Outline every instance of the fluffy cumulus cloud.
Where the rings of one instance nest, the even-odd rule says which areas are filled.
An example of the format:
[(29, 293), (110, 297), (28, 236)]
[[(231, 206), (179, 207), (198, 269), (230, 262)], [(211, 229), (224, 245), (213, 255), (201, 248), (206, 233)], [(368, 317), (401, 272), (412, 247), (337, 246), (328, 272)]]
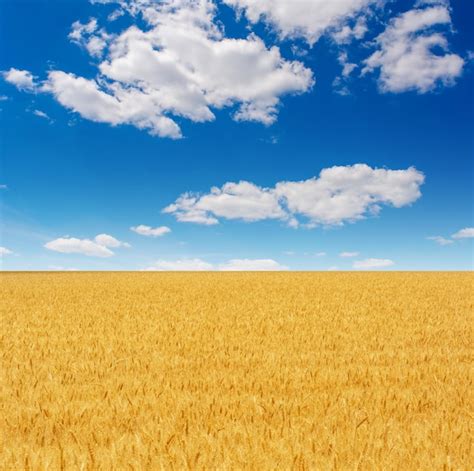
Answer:
[(172, 204), (163, 209), (165, 213), (173, 214), (179, 221), (211, 225), (219, 223), (219, 219), (237, 219), (245, 221), (256, 221), (268, 219), (282, 220), (294, 228), (303, 221), (310, 226), (319, 225), (339, 225), (345, 222), (355, 221), (379, 212), (383, 204), (398, 208), (411, 204), (421, 196), (420, 187), (424, 180), (424, 175), (413, 167), (403, 170), (374, 169), (364, 164), (357, 164), (352, 166), (336, 166), (322, 170), (319, 176), (306, 180), (294, 182), (283, 181), (278, 183), (272, 188), (264, 188), (249, 182), (227, 183), (219, 188), (214, 186), (209, 193), (203, 195), (188, 193), (183, 194)]
[(7, 71), (3, 72), (3, 76), (6, 81), (14, 85), (21, 90), (33, 91), (36, 86), (35, 80), (33, 76), (29, 71), (25, 70), (21, 70), (14, 68), (12, 68)]
[[(270, 25), (277, 31), (281, 38), (304, 38), (308, 43), (313, 44), (327, 31), (333, 31), (338, 41), (343, 42), (348, 40), (350, 36), (362, 37), (366, 30), (363, 20), (359, 16), (365, 14), (372, 5), (376, 4), (377, 0), (258, 0), (224, 0), (225, 3), (244, 13), (250, 22), (255, 23), (263, 21)], [(348, 23), (356, 18), (355, 25), (351, 27)]]
[(144, 270), (147, 271), (279, 271), (288, 270), (288, 267), (280, 264), (272, 259), (233, 259), (221, 264), (213, 264), (197, 258), (191, 259), (180, 259), (171, 261), (167, 260), (160, 260)]
[(357, 270), (376, 269), (386, 268), (394, 265), (393, 261), (389, 259), (369, 258), (368, 259), (356, 261), (353, 264), (353, 268)]
[[(142, 0), (121, 3), (134, 15), (140, 15), (146, 27), (139, 27), (138, 22), (118, 34), (111, 35), (99, 28), (94, 18), (85, 24), (74, 22), (69, 38), (99, 60), (97, 78), (87, 78), (58, 70), (50, 70), (47, 80), (36, 89), (53, 95), (60, 104), (87, 119), (112, 125), (129, 124), (161, 137), (180, 138), (182, 134), (175, 118), (183, 118), (196, 122), (213, 121), (215, 117), (213, 110), (226, 107), (235, 108), (234, 118), (239, 121), (256, 121), (268, 125), (276, 120), (281, 97), (286, 94), (302, 93), (310, 89), (314, 82), (312, 72), (300, 62), (285, 60), (276, 46), (268, 47), (254, 34), (238, 39), (226, 37), (223, 30), (215, 20), (216, 6), (209, 0), (167, 0), (160, 2)], [(16, 84), (24, 88), (33, 83), (31, 74), (23, 71), (23, 76), (16, 78)], [(5, 78), (15, 84), (13, 68)]]
[[(286, 214), (280, 205), (278, 199), (272, 190), (259, 187), (249, 182), (240, 182), (238, 183), (227, 183), (221, 188), (213, 187), (209, 194), (198, 197), (188, 194), (183, 195), (173, 204), (163, 210), (167, 213), (174, 213), (179, 221), (188, 222), (195, 222), (205, 224), (218, 224), (217, 216), (229, 219), (241, 219), (247, 221), (254, 221), (271, 218), (278, 219), (285, 218)], [(195, 216), (201, 216), (197, 220)]]
[(154, 228), (151, 227), (146, 225), (137, 225), (139, 226), (134, 226), (130, 228), (132, 231), (144, 236), (155, 237), (160, 237), (166, 234), (171, 232), (170, 228), (166, 226), (162, 226)]
[[(450, 51), (446, 34), (452, 26), (448, 1), (439, 0), (416, 2), (415, 7), (388, 21), (385, 31), (376, 38), (370, 36), (372, 19), (387, 10), (376, 8), (386, 0), (224, 0), (220, 3), (216, 0), (90, 0), (94, 4), (114, 4), (118, 7), (108, 17), (109, 22), (121, 16), (127, 17), (128, 26), (111, 34), (97, 18), (73, 22), (68, 38), (88, 54), (97, 68), (94, 76), (84, 77), (57, 69), (49, 71), (45, 80), (39, 81), (29, 71), (13, 68), (3, 73), (4, 79), (22, 90), (50, 94), (64, 107), (88, 120), (113, 125), (132, 125), (155, 136), (177, 139), (182, 137), (181, 122), (187, 120), (194, 122), (208, 122), (215, 119), (216, 110), (228, 108), (235, 121), (252, 121), (270, 125), (277, 119), (283, 96), (308, 92), (315, 83), (312, 71), (299, 60), (284, 59), (278, 45), (266, 44), (255, 32), (249, 31), (246, 37), (233, 38), (228, 35), (219, 17), (223, 2), (248, 19), (251, 25), (262, 21), (277, 32), (277, 37), (270, 35), (268, 40), (293, 40), (290, 49), (301, 58), (307, 51), (297, 41), (302, 39), (312, 46), (324, 34), (336, 47), (343, 73), (334, 80), (335, 91), (342, 95), (349, 95), (348, 81), (358, 75), (379, 72), (379, 87), (382, 92), (401, 92), (413, 90), (424, 93), (440, 85), (451, 85), (462, 73), (464, 62), (460, 56)], [(361, 46), (377, 48), (363, 63), (350, 59), (346, 47), (355, 40), (364, 42)]]
[(462, 229), (452, 235), (452, 238), (455, 239), (474, 238), (474, 227), (468, 227), (463, 229)]
[(446, 2), (418, 2), (419, 7), (406, 12), (391, 20), (384, 32), (375, 39), (378, 49), (365, 62), (364, 73), (380, 70), (379, 87), (383, 92), (391, 92), (396, 93), (412, 90), (422, 93), (432, 90), (439, 84), (447, 86), (452, 85), (462, 72), (464, 61), (459, 55), (450, 52), (447, 37), (439, 28), (449, 29), (451, 25), (450, 13)]
[(111, 248), (130, 247), (129, 244), (122, 242), (107, 234), (98, 234), (93, 240), (89, 239), (80, 239), (72, 237), (64, 237), (53, 240), (45, 244), (44, 247), (50, 250), (62, 253), (76, 253), (88, 256), (99, 257), (103, 258), (115, 255)]
[(12, 255), (13, 253), (12, 251), (5, 247), (0, 247), (0, 258), (7, 255)]

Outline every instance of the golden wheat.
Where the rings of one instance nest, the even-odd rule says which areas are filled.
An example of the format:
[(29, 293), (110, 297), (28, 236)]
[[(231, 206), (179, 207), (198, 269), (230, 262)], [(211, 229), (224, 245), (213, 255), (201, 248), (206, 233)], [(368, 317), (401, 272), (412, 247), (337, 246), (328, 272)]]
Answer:
[(1, 412), (0, 469), (252, 469), (259, 470), (282, 469), (470, 469), (471, 337), (473, 274), (465, 273), (131, 273), (23, 274), (1, 274)]

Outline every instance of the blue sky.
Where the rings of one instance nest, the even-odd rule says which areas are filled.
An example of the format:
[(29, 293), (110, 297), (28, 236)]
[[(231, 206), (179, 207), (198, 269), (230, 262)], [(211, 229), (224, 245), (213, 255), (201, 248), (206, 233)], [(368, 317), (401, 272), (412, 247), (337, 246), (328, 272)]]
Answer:
[(5, 0), (0, 3), (1, 67), (0, 262), (4, 270), (280, 269), (311, 270), (345, 269), (428, 270), (468, 270), (473, 268), (473, 32), (470, 22), (474, 12), (473, 2), (451, 1), (302, 0), (294, 3), (283, 0), (227, 0), (213, 3), (209, 0), (94, 0)]

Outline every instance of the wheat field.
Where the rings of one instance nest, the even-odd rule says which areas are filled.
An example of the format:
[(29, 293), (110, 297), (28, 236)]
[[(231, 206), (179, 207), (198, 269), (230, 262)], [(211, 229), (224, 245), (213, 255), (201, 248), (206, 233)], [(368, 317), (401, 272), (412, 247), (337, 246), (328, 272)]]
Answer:
[(474, 277), (469, 273), (3, 273), (0, 277), (1, 312), (0, 469), (32, 469), (235, 470), (327, 470), (399, 470), (472, 469), (471, 426), (472, 410), (471, 335)]

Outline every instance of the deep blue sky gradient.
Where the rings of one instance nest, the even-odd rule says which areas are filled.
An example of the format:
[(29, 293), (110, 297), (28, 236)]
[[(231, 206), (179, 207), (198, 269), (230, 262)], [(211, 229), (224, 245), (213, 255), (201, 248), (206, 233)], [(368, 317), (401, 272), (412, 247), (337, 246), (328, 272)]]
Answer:
[[(301, 60), (314, 71), (317, 86), (304, 95), (284, 97), (277, 122), (269, 127), (253, 123), (238, 123), (232, 120), (228, 109), (217, 111), (215, 121), (202, 124), (179, 120), (185, 138), (175, 141), (152, 136), (131, 126), (116, 126), (91, 122), (66, 110), (49, 96), (21, 93), (11, 85), (0, 80), (0, 94), (9, 98), (1, 103), (1, 183), (9, 185), (1, 194), (1, 244), (17, 254), (3, 259), (3, 269), (46, 269), (54, 265), (84, 269), (141, 269), (158, 259), (200, 258), (217, 263), (233, 258), (272, 258), (294, 269), (324, 270), (333, 265), (350, 269), (352, 261), (337, 257), (340, 251), (359, 251), (362, 258), (388, 258), (395, 261), (394, 270), (473, 269), (472, 240), (461, 240), (444, 248), (425, 238), (434, 235), (448, 236), (473, 223), (473, 62), (468, 63), (456, 85), (422, 95), (414, 93), (379, 94), (374, 76), (352, 81), (350, 97), (335, 94), (331, 84), (340, 69), (330, 45), (322, 40)], [(277, 220), (252, 223), (223, 220), (220, 225), (207, 227), (179, 222), (160, 211), (185, 191), (205, 191), (229, 181), (247, 180), (262, 186), (273, 186), (277, 181), (308, 179), (330, 166), (360, 163), (399, 170), (414, 166), (426, 175), (421, 198), (411, 206), (397, 209), (384, 206), (379, 216), (335, 228), (292, 229)], [(93, 78), (96, 72), (86, 53), (67, 39), (72, 22), (97, 16), (98, 8), (83, 0), (1, 0), (0, 5), (0, 71), (12, 67), (29, 70), (42, 79), (50, 67)], [(104, 232), (131, 243), (132, 249), (118, 249), (114, 258), (102, 259), (50, 252), (43, 247), (44, 242), (65, 235), (89, 238)], [(474, 49), (473, 32), (474, 2), (452, 1), (452, 17), (456, 31), (450, 39), (453, 51), (463, 55)], [(153, 240), (133, 233), (128, 227), (141, 224), (170, 226), (172, 233)], [(231, 37), (245, 34), (244, 24), (236, 24), (229, 9), (222, 14), (232, 20), (226, 30)], [(53, 124), (30, 113), (34, 108), (44, 111), (54, 120)], [(411, 2), (399, 2), (400, 12), (413, 6)], [(321, 251), (328, 252), (324, 258), (307, 255)], [(282, 43), (283, 55), (290, 45)], [(262, 28), (262, 37), (271, 33)]]

